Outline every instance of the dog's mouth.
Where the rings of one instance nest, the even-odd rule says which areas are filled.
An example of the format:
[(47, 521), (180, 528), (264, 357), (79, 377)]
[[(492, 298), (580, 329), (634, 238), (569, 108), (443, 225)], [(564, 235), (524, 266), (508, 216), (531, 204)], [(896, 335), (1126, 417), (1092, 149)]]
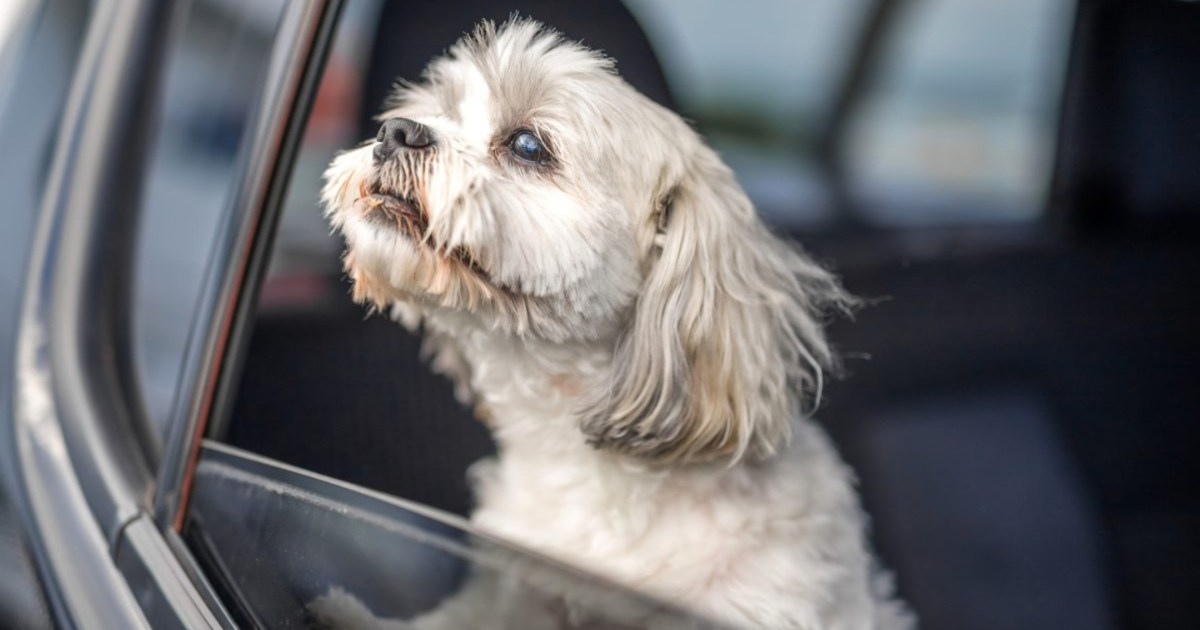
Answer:
[(374, 225), (395, 230), (407, 236), (415, 243), (427, 247), (440, 256), (459, 262), (484, 279), (488, 279), (487, 273), (476, 261), (467, 248), (460, 246), (448, 250), (434, 245), (428, 237), (428, 217), (419, 202), (412, 198), (396, 196), (377, 189), (372, 191), (364, 181), (360, 186), (360, 200), (364, 220)]
[(424, 239), (428, 228), (428, 220), (423, 210), (417, 202), (410, 198), (403, 198), (378, 191), (372, 192), (364, 185), (360, 191), (360, 200), (363, 205), (363, 216), (365, 220), (377, 226), (393, 228), (405, 233), (419, 241)]

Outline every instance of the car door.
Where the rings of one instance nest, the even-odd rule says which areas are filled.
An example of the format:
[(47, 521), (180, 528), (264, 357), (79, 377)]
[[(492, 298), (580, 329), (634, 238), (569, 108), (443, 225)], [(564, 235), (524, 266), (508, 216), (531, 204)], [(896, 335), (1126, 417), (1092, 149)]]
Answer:
[[(0, 146), (6, 147), (0, 159), (0, 189), (7, 191), (0, 203), (0, 358), (0, 427), (7, 429), (11, 416), (12, 355), (22, 286), (38, 204), (47, 175), (49, 154), (54, 143), (57, 119), (62, 110), (80, 50), (81, 35), (87, 24), (89, 14), (87, 2), (61, 1), (8, 3), (0, 11)], [(50, 613), (27, 537), (17, 494), (11, 457), (0, 457), (0, 626), (36, 629), (50, 627)], [(10, 432), (0, 430), (0, 446), (9, 454)]]

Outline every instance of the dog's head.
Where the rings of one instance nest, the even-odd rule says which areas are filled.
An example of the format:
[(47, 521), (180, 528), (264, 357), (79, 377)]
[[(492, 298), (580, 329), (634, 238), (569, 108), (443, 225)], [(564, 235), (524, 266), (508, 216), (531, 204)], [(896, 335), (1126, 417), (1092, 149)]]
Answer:
[(337, 157), (327, 172), (323, 196), (329, 218), (347, 240), (346, 268), (354, 283), (356, 298), (382, 308), (401, 303), (427, 317), (471, 318), (493, 333), (540, 341), (601, 343), (612, 350), (611, 376), (581, 396), (580, 413), (582, 431), (595, 446), (668, 463), (768, 455), (787, 437), (789, 417), (820, 388), (822, 371), (833, 361), (818, 320), (825, 306), (843, 307), (848, 300), (833, 277), (767, 231), (728, 168), (680, 118), (635, 91), (615, 74), (612, 61), (528, 20), (514, 20), (498, 28), (486, 22), (429, 66), (421, 83), (400, 85), (383, 116), (378, 138)]

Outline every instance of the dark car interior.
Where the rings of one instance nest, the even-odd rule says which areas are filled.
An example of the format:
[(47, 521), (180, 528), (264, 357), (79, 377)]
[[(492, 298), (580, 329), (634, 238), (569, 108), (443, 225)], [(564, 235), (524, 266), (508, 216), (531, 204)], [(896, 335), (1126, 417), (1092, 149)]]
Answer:
[[(1200, 107), (1200, 3), (1171, 0), (1080, 0), (1075, 13), (1050, 192), (1040, 221), (1018, 226), (971, 225), (885, 229), (848, 222), (828, 232), (792, 234), (821, 260), (833, 261), (847, 288), (868, 300), (853, 320), (834, 322), (830, 333), (845, 357), (847, 377), (830, 385), (818, 415), (858, 476), (876, 547), (925, 629), (1187, 629), (1200, 627), (1200, 492), (1200, 428), (1200, 389), (1192, 383), (1200, 368)], [(306, 308), (261, 308), (244, 359), (240, 389), (222, 441), (299, 467), (459, 514), (469, 513), (471, 501), (464, 470), (494, 448), (485, 430), (420, 359), (420, 340), (350, 301), (344, 278), (332, 267), (326, 292)], [(375, 135), (373, 116), (396, 77), (416, 78), (427, 61), (483, 16), (502, 21), (515, 10), (538, 18), (618, 59), (620, 72), (636, 87), (665, 106), (679, 108), (653, 48), (631, 12), (617, 1), (488, 3), (482, 0), (386, 2), (375, 27), (390, 36), (373, 40), (363, 86), (360, 138)], [(46, 609), (28, 586), (33, 569), (0, 497), (0, 627), (42, 626)], [(895, 0), (878, 0), (879, 11), (894, 10)]]

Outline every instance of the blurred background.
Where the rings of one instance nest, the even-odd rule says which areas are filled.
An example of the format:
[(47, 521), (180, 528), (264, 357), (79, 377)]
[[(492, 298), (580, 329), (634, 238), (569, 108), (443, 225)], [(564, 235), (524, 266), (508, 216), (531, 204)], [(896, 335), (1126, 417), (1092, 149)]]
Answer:
[[(614, 57), (622, 74), (644, 93), (690, 119), (733, 167), (764, 219), (835, 269), (866, 304), (852, 321), (832, 321), (832, 336), (844, 358), (846, 377), (830, 386), (819, 416), (859, 476), (876, 546), (927, 629), (1200, 628), (1200, 429), (1200, 298), (1200, 222), (1200, 4), (1178, 0), (642, 0), (610, 1), (350, 0), (345, 6), (289, 188), (232, 418), (214, 428), (213, 437), (295, 465), (458, 513), (470, 510), (464, 468), (492, 449), (488, 436), (418, 359), (418, 340), (350, 302), (339, 262), (340, 248), (317, 207), (321, 173), (335, 153), (375, 134), (374, 116), (396, 78), (417, 79), (424, 65), (482, 17), (533, 16)], [(192, 315), (233, 179), (284, 1), (194, 0), (168, 64), (165, 100), (143, 199), (146, 220), (139, 247), (136, 331), (151, 418), (168, 418)], [(0, 154), (0, 190), (36, 199), (52, 140), (88, 1), (51, 0), (26, 40), (16, 29), (25, 0), (0, 3), (0, 146), (42, 147)], [(0, 348), (6, 356), (33, 216), (0, 216)]]

